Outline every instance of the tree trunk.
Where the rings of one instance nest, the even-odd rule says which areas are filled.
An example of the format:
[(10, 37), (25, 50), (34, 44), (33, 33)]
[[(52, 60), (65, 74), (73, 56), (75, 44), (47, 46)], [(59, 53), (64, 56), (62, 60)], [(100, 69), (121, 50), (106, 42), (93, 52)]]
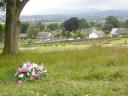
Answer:
[(20, 29), (20, 22), (19, 17), (22, 10), (26, 4), (29, 0), (7, 0), (6, 3), (6, 18), (5, 31), (5, 35), (4, 46), (3, 53), (6, 54), (14, 54), (18, 53), (18, 40)]
[(11, 54), (19, 52), (18, 51), (17, 35), (16, 31), (17, 23), (16, 8), (16, 4), (15, 0), (7, 0), (6, 11), (6, 17), (5, 32), (5, 37), (4, 46), (3, 53), (6, 54)]

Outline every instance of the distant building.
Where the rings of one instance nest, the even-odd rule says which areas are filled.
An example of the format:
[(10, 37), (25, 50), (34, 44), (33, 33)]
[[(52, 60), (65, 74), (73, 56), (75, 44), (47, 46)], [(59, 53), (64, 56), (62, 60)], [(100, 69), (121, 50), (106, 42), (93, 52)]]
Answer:
[(101, 31), (95, 31), (89, 34), (89, 39), (96, 38), (103, 38), (104, 37), (104, 33)]
[(81, 33), (84, 34), (84, 38), (88, 38), (90, 33), (92, 33), (94, 30), (94, 28), (89, 28), (85, 29), (81, 29)]
[(38, 33), (36, 38), (43, 41), (53, 41), (54, 39), (54, 37), (52, 33), (50, 32), (40, 32)]
[(88, 39), (96, 38), (100, 38), (104, 37), (105, 34), (101, 31), (98, 31), (94, 28), (91, 28), (87, 29), (82, 29), (81, 32), (85, 34), (85, 38), (90, 38)]
[(113, 28), (110, 33), (111, 35), (111, 37), (123, 37), (121, 36), (125, 35), (126, 32), (128, 36), (128, 28)]

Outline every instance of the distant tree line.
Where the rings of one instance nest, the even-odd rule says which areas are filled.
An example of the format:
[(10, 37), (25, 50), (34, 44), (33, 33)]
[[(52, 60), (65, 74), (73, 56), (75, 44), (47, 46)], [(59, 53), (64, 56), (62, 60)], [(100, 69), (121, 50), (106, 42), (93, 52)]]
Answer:
[[(21, 25), (20, 27), (21, 31), (20, 33), (24, 33), (27, 34), (27, 38), (29, 38), (34, 39), (36, 36), (38, 32), (53, 32), (54, 36), (57, 38), (61, 36), (69, 38), (73, 38), (82, 37), (84, 35), (81, 31), (81, 29), (85, 29), (93, 27), (99, 28), (100, 30), (104, 30), (103, 31), (106, 35), (110, 33), (112, 29), (112, 28), (116, 28), (120, 27), (124, 28), (128, 28), (128, 20), (127, 20), (124, 22), (120, 22), (117, 18), (117, 17), (112, 16), (108, 16), (105, 20), (105, 22), (98, 22), (90, 21), (86, 19), (79, 19), (76, 17), (69, 18), (69, 19), (64, 22), (60, 23), (44, 23), (37, 21), (39, 22), (23, 22), (22, 20)], [(4, 37), (3, 33), (4, 31), (4, 24), (0, 24), (0, 41), (2, 41)], [(126, 34), (125, 32), (124, 34)]]

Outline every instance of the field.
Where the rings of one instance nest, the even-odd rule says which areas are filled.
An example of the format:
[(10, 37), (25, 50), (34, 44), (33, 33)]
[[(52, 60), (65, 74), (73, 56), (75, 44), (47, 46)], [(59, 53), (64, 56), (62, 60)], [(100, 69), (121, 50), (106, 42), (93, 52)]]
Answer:
[[(128, 96), (128, 47), (126, 46), (96, 47), (84, 48), (80, 46), (80, 48), (73, 48), (72, 50), (50, 51), (45, 52), (43, 51), (27, 50), (28, 51), (22, 50), (19, 55), (2, 56), (1, 54), (0, 59), (0, 96)], [(35, 62), (43, 62), (48, 70), (49, 75), (43, 80), (39, 80), (27, 82), (27, 81), (20, 85), (16, 85), (14, 77), (15, 71), (18, 66), (23, 62), (29, 60)], [(44, 49), (40, 47), (39, 48), (40, 50)]]

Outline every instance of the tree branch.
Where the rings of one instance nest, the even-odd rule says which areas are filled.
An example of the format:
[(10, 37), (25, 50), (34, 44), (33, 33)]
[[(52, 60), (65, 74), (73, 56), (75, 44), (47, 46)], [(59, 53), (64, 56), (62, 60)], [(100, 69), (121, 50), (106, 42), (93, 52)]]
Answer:
[(19, 16), (21, 12), (29, 0), (18, 0), (18, 4), (17, 8), (18, 7), (17, 9), (17, 13)]

